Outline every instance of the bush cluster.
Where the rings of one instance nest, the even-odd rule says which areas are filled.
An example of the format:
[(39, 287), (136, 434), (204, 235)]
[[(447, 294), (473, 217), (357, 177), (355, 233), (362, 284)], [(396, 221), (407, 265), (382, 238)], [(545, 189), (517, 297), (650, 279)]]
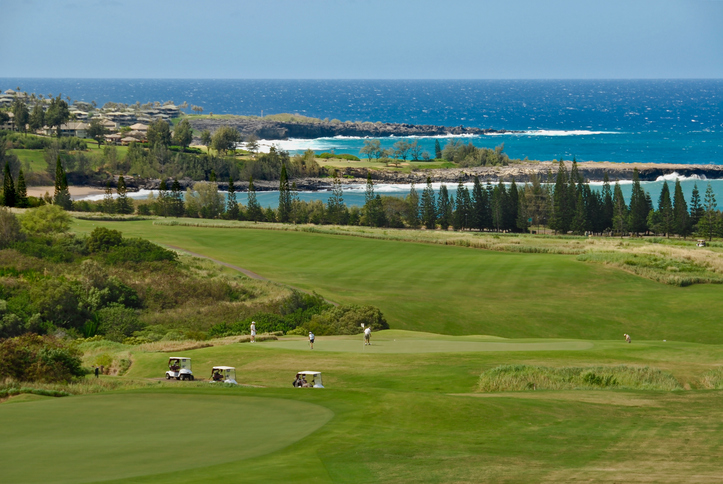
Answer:
[(0, 378), (10, 378), (17, 381), (42, 382), (67, 382), (85, 375), (87, 371), (82, 367), (81, 352), (75, 348), (68, 346), (61, 340), (52, 336), (44, 336), (30, 333), (18, 337), (0, 340)]

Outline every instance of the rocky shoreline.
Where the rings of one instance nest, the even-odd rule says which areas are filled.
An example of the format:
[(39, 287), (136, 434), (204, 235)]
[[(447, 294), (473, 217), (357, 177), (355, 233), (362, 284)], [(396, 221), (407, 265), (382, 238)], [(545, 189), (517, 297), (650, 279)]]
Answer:
[(505, 133), (516, 133), (516, 131), (477, 128), (460, 126), (454, 127), (431, 125), (419, 125), (398, 123), (346, 122), (335, 121), (299, 122), (290, 121), (285, 122), (253, 117), (220, 117), (212, 118), (191, 119), (190, 123), (196, 133), (206, 130), (213, 132), (223, 126), (230, 126), (235, 128), (245, 137), (253, 135), (260, 139), (273, 140), (278, 140), (290, 138), (311, 139), (325, 137), (345, 136), (354, 137), (400, 137), (423, 136), (462, 135), (479, 135)]
[[(368, 172), (376, 183), (403, 184), (414, 183), (418, 185), (425, 184), (428, 176), (434, 182), (456, 184), (460, 180), (471, 183), (476, 175), (484, 182), (488, 180), (494, 183), (501, 180), (509, 183), (513, 179), (520, 183), (528, 182), (533, 174), (546, 181), (549, 173), (556, 174), (559, 162), (522, 163), (499, 167), (483, 167), (422, 170), (406, 173), (380, 169), (356, 168), (350, 167), (339, 171), (343, 184), (365, 184)], [(659, 177), (676, 173), (681, 177), (691, 177), (696, 176), (702, 179), (723, 179), (723, 165), (643, 164), (628, 164), (605, 162), (579, 162), (578, 168), (583, 177), (590, 182), (602, 182), (606, 172), (612, 182), (619, 180), (632, 180), (633, 170), (637, 167), (641, 181), (654, 181)], [(300, 191), (323, 191), (332, 189), (332, 178), (301, 178), (293, 180)], [(159, 189), (160, 179), (125, 178), (129, 190), (134, 191), (142, 189)], [(278, 190), (278, 180), (254, 180), (256, 191), (269, 191)], [(236, 191), (245, 191), (248, 187), (248, 182), (243, 181), (234, 183)], [(193, 186), (196, 181), (186, 178), (179, 181), (183, 189)], [(218, 182), (219, 189), (228, 190), (228, 182)], [(571, 169), (572, 162), (566, 162), (567, 169)]]

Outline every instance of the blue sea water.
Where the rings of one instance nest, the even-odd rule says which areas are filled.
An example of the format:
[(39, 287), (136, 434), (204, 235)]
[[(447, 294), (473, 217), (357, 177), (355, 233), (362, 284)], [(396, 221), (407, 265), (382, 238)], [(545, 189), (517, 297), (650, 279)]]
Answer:
[[(723, 164), (723, 80), (436, 80), (163, 80), (103, 79), (22, 79), (0, 78), (0, 90), (19, 87), (24, 91), (65, 96), (102, 105), (108, 101), (128, 103), (169, 100), (203, 106), (205, 113), (255, 115), (287, 112), (322, 118), (356, 121), (377, 121), (519, 130), (525, 133), (471, 138), (476, 145), (490, 147), (504, 143), (506, 152), (511, 158), (546, 160), (575, 157), (581, 161), (591, 161)], [(277, 144), (293, 153), (308, 148), (358, 154), (364, 140), (351, 138), (327, 138), (314, 140), (290, 140)], [(421, 138), (423, 147), (433, 153), (434, 139)], [(391, 145), (396, 139), (384, 139), (383, 146)]]

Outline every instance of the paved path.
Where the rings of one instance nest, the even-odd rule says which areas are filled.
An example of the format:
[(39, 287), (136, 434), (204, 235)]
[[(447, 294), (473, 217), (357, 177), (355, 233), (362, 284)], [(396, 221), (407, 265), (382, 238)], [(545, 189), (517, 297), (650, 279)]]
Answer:
[[(196, 257), (206, 259), (218, 264), (240, 272), (249, 277), (254, 279), (272, 282), (310, 295), (313, 293), (290, 285), (272, 281), (254, 272), (244, 268), (221, 261), (212, 258), (198, 253), (192, 252), (183, 248), (176, 246), (165, 244), (167, 247), (190, 255)], [(325, 299), (326, 302), (335, 306), (339, 306), (338, 303)]]

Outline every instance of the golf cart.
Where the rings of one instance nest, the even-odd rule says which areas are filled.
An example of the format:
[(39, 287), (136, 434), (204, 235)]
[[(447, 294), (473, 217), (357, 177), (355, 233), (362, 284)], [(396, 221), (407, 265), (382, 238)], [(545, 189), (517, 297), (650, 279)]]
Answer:
[(169, 369), (166, 373), (166, 379), (170, 379), (174, 378), (177, 380), (194, 380), (194, 378), (191, 369), (191, 359), (187, 357), (170, 357), (168, 364)]
[(324, 388), (322, 381), (322, 377), (321, 372), (315, 371), (301, 371), (297, 374), (303, 376), (308, 383), (308, 388)]
[(696, 246), (699, 247), (706, 247), (706, 243), (705, 239), (698, 239), (697, 242)]
[(237, 384), (235, 377), (235, 368), (227, 366), (214, 366), (212, 370), (211, 378), (210, 382), (213, 383), (219, 382), (231, 384)]

